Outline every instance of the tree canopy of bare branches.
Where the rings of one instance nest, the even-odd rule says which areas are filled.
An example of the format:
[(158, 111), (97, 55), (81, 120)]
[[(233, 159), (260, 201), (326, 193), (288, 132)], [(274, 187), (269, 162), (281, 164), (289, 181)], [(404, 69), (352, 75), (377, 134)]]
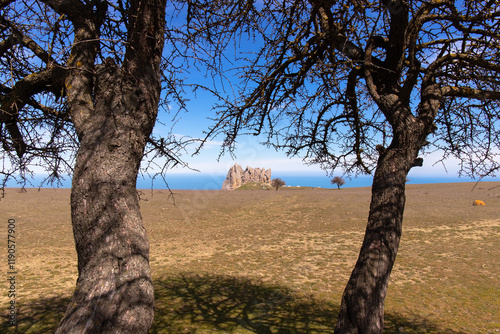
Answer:
[[(209, 136), (224, 134), (226, 147), (230, 148), (238, 134), (267, 134), (270, 143), (286, 150), (290, 154), (306, 157), (309, 162), (322, 164), (327, 170), (342, 166), (347, 171), (372, 173), (377, 161), (377, 145), (387, 146), (393, 138), (396, 118), (383, 112), (384, 107), (393, 107), (396, 100), (409, 107), (409, 116), (429, 122), (428, 150), (442, 149), (445, 157), (452, 155), (464, 162), (462, 171), (469, 175), (483, 175), (498, 167), (498, 78), (498, 3), (494, 1), (382, 1), (372, 2), (343, 0), (333, 4), (312, 1), (267, 1), (261, 4), (248, 1), (211, 3), (206, 1), (190, 1), (192, 36), (208, 36), (210, 43), (198, 50), (200, 58), (211, 59), (214, 71), (232, 61), (238, 66), (224, 73), (232, 84), (219, 85), (217, 93), (221, 99)], [(425, 112), (425, 93), (435, 84), (439, 85), (438, 95), (439, 107), (435, 115)], [(221, 62), (216, 54), (236, 54), (237, 58)], [(238, 76), (242, 82), (234, 83)]]
[[(84, 68), (86, 58), (102, 66), (124, 63), (129, 35), (127, 28), (129, 21), (130, 1), (18, 1), (4, 0), (0, 5), (0, 95), (0, 133), (2, 168), (2, 185), (13, 178), (23, 185), (30, 181), (30, 177), (36, 173), (46, 176), (43, 184), (57, 182), (65, 175), (72, 175), (78, 143), (78, 136), (74, 127), (75, 117), (71, 118), (67, 99), (69, 90), (65, 81), (75, 68)], [(185, 103), (181, 94), (182, 67), (176, 59), (184, 57), (174, 46), (174, 27), (165, 31), (165, 38), (169, 40), (168, 52), (163, 53), (160, 66), (164, 98), (159, 104), (166, 111), (168, 103), (173, 100), (182, 107)], [(171, 135), (160, 138), (152, 134), (145, 152), (146, 162), (145, 167), (152, 167), (149, 171), (162, 171), (175, 164), (186, 165), (179, 157), (189, 139), (180, 140)], [(86, 10), (98, 20), (98, 34), (87, 41), (75, 41), (76, 23), (84, 25)], [(89, 50), (90, 43), (93, 49), (77, 60), (70, 57), (73, 50)], [(93, 73), (88, 72), (89, 84), (94, 85)], [(174, 13), (175, 8), (169, 10)]]

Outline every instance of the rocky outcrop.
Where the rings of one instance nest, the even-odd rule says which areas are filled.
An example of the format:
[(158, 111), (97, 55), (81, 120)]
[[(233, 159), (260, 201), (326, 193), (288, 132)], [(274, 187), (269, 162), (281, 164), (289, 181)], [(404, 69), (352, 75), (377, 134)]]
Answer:
[(257, 168), (248, 167), (244, 170), (237, 163), (235, 165), (231, 167), (224, 181), (222, 186), (222, 190), (232, 190), (238, 188), (244, 184), (257, 182), (264, 183), (271, 183), (271, 169)]
[(230, 190), (235, 189), (241, 186), (242, 184), (242, 179), (243, 169), (237, 164), (235, 164), (235, 165), (231, 167), (227, 174), (226, 178), (223, 183), (222, 188), (222, 190)]

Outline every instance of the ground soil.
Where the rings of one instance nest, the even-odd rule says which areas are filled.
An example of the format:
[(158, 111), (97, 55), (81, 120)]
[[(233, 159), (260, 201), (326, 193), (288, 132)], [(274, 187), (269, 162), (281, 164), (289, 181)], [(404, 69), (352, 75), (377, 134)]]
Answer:
[[(320, 189), (295, 190), (186, 191), (146, 190), (139, 191), (142, 215), (151, 243), (150, 261), (155, 285), (156, 303), (155, 323), (151, 333), (331, 333), (343, 290), (356, 260), (363, 236), (370, 203), (370, 188)], [(500, 182), (408, 185), (402, 242), (390, 282), (386, 304), (386, 333), (500, 333)], [(0, 203), (0, 219), (5, 227), (9, 219), (16, 220), (16, 304), (18, 333), (53, 333), (74, 289), (77, 276), (76, 259), (70, 218), (68, 189), (30, 189), (26, 192), (8, 188)], [(0, 298), (1, 314), (0, 333), (17, 332), (7, 324), (8, 286), (5, 282)], [(7, 253), (7, 228), (3, 228), (0, 249)], [(4, 278), (7, 274), (7, 259), (0, 269)], [(483, 200), (487, 206), (472, 206), (474, 200)]]

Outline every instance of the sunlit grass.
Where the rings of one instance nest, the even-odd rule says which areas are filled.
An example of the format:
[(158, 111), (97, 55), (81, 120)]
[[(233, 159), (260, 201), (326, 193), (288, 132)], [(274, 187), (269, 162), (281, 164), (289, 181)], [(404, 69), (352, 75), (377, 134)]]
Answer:
[[(151, 263), (156, 295), (156, 315), (152, 333), (331, 333), (343, 290), (356, 260), (363, 235), (369, 208), (370, 192), (368, 188), (286, 190), (276, 191), (174, 191), (175, 207), (168, 191), (142, 192), (141, 208), (151, 245)], [(473, 184), (407, 185), (407, 200), (402, 241), (391, 279), (386, 304), (386, 333), (500, 333), (500, 248), (498, 242), (500, 235), (500, 183), (480, 183), (472, 192)], [(77, 277), (76, 258), (69, 211), (69, 190), (30, 189), (25, 194), (9, 188), (1, 202), (0, 220), (16, 219), (18, 240), (17, 279), (18, 333), (49, 333), (54, 331), (69, 301)], [(16, 333), (6, 322), (6, 308), (2, 307), (0, 333)], [(485, 200), (486, 207), (471, 206), (475, 199)], [(0, 305), (8, 305), (7, 293), (1, 293)], [(6, 249), (5, 238), (1, 238), (0, 249)]]

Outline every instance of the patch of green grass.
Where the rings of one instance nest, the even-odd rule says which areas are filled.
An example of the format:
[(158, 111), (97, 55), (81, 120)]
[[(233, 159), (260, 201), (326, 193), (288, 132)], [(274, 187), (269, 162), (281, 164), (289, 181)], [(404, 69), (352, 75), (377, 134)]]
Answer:
[(274, 189), (271, 185), (259, 182), (255, 182), (257, 183), (247, 183), (235, 189), (236, 190), (274, 190)]

